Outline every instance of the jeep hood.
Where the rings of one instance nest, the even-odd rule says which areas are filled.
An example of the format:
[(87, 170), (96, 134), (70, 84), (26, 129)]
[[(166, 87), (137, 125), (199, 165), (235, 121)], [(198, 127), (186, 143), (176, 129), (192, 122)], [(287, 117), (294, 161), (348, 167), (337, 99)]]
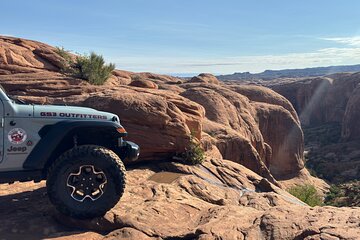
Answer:
[(118, 119), (116, 115), (111, 113), (99, 111), (91, 108), (83, 107), (68, 106), (50, 105), (33, 105), (33, 109), (34, 117), (45, 118), (54, 118), (67, 119), (90, 120), (111, 120), (115, 117)]

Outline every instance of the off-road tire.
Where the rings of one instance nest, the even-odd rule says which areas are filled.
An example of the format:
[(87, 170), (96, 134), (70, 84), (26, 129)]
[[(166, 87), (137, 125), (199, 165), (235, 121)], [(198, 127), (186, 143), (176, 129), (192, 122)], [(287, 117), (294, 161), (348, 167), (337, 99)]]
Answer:
[[(125, 177), (126, 170), (120, 158), (112, 151), (101, 146), (89, 145), (84, 145), (82, 146), (74, 147), (61, 155), (48, 169), (47, 182), (47, 190), (49, 198), (52, 204), (54, 204), (58, 211), (64, 214), (75, 218), (84, 219), (93, 218), (102, 216), (108, 211), (115, 206), (120, 199), (124, 192), (125, 186)], [(69, 174), (82, 166), (87, 164), (95, 167), (102, 170), (105, 175), (107, 180), (102, 196), (98, 199), (94, 201), (91, 199), (86, 199), (82, 202), (76, 201), (71, 194), (71, 190), (67, 184)]]

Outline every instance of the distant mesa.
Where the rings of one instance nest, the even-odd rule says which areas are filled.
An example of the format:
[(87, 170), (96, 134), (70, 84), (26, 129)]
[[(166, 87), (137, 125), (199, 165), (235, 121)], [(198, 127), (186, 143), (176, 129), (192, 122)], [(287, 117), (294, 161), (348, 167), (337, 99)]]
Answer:
[(234, 74), (220, 75), (216, 77), (220, 80), (243, 80), (258, 79), (269, 80), (279, 78), (290, 78), (313, 77), (324, 76), (326, 75), (345, 72), (351, 73), (360, 71), (360, 64), (356, 65), (335, 66), (323, 67), (319, 67), (299, 69), (272, 70), (265, 70), (264, 72), (251, 74), (250, 72), (235, 72)]

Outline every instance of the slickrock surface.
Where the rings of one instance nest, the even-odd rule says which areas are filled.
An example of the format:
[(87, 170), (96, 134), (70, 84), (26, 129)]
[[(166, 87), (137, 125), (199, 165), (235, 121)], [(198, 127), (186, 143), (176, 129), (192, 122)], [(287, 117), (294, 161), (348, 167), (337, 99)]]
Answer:
[(127, 186), (125, 194), (118, 204), (102, 218), (90, 220), (74, 220), (57, 213), (47, 199), (44, 183), (37, 184), (29, 183), (16, 183), (12, 185), (0, 184), (0, 204), (1, 218), (0, 233), (1, 239), (75, 239), (152, 239), (297, 239), (358, 239), (360, 232), (360, 208), (309, 207), (255, 173), (240, 165), (227, 160), (209, 159), (201, 166), (188, 166), (177, 163), (145, 164), (128, 170), (127, 177)]

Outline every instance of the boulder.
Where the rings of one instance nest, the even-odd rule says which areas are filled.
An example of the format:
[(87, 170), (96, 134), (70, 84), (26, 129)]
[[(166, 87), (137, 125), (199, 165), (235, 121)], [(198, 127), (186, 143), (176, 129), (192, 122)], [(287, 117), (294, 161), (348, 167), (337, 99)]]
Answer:
[(130, 83), (129, 86), (133, 86), (137, 87), (153, 89), (158, 89), (158, 85), (151, 81), (144, 79), (140, 79), (142, 80), (135, 80)]
[(141, 147), (141, 156), (140, 160), (169, 159), (175, 154), (183, 151), (188, 146), (191, 134), (200, 139), (202, 130), (202, 121), (204, 117), (204, 111), (201, 106), (184, 98), (174, 94), (159, 92), (145, 90), (141, 92), (136, 89), (128, 88), (122, 88), (115, 91), (103, 91), (84, 99), (80, 99), (76, 104), (114, 113), (120, 117), (122, 123), (129, 133), (128, 139), (138, 143)]
[(112, 73), (113, 75), (116, 79), (117, 80), (115, 85), (126, 85), (130, 84), (132, 80), (131, 77), (132, 72), (125, 71), (115, 69)]
[(216, 84), (220, 84), (219, 80), (213, 75), (208, 73), (202, 73), (197, 76), (195, 76), (188, 81), (188, 83), (205, 83)]
[(295, 120), (299, 121), (298, 116), (292, 104), (283, 96), (268, 88), (262, 86), (254, 85), (228, 85), (231, 89), (240, 94), (246, 96), (250, 100), (254, 102), (260, 102), (272, 104), (281, 106), (291, 113), (291, 114)]

